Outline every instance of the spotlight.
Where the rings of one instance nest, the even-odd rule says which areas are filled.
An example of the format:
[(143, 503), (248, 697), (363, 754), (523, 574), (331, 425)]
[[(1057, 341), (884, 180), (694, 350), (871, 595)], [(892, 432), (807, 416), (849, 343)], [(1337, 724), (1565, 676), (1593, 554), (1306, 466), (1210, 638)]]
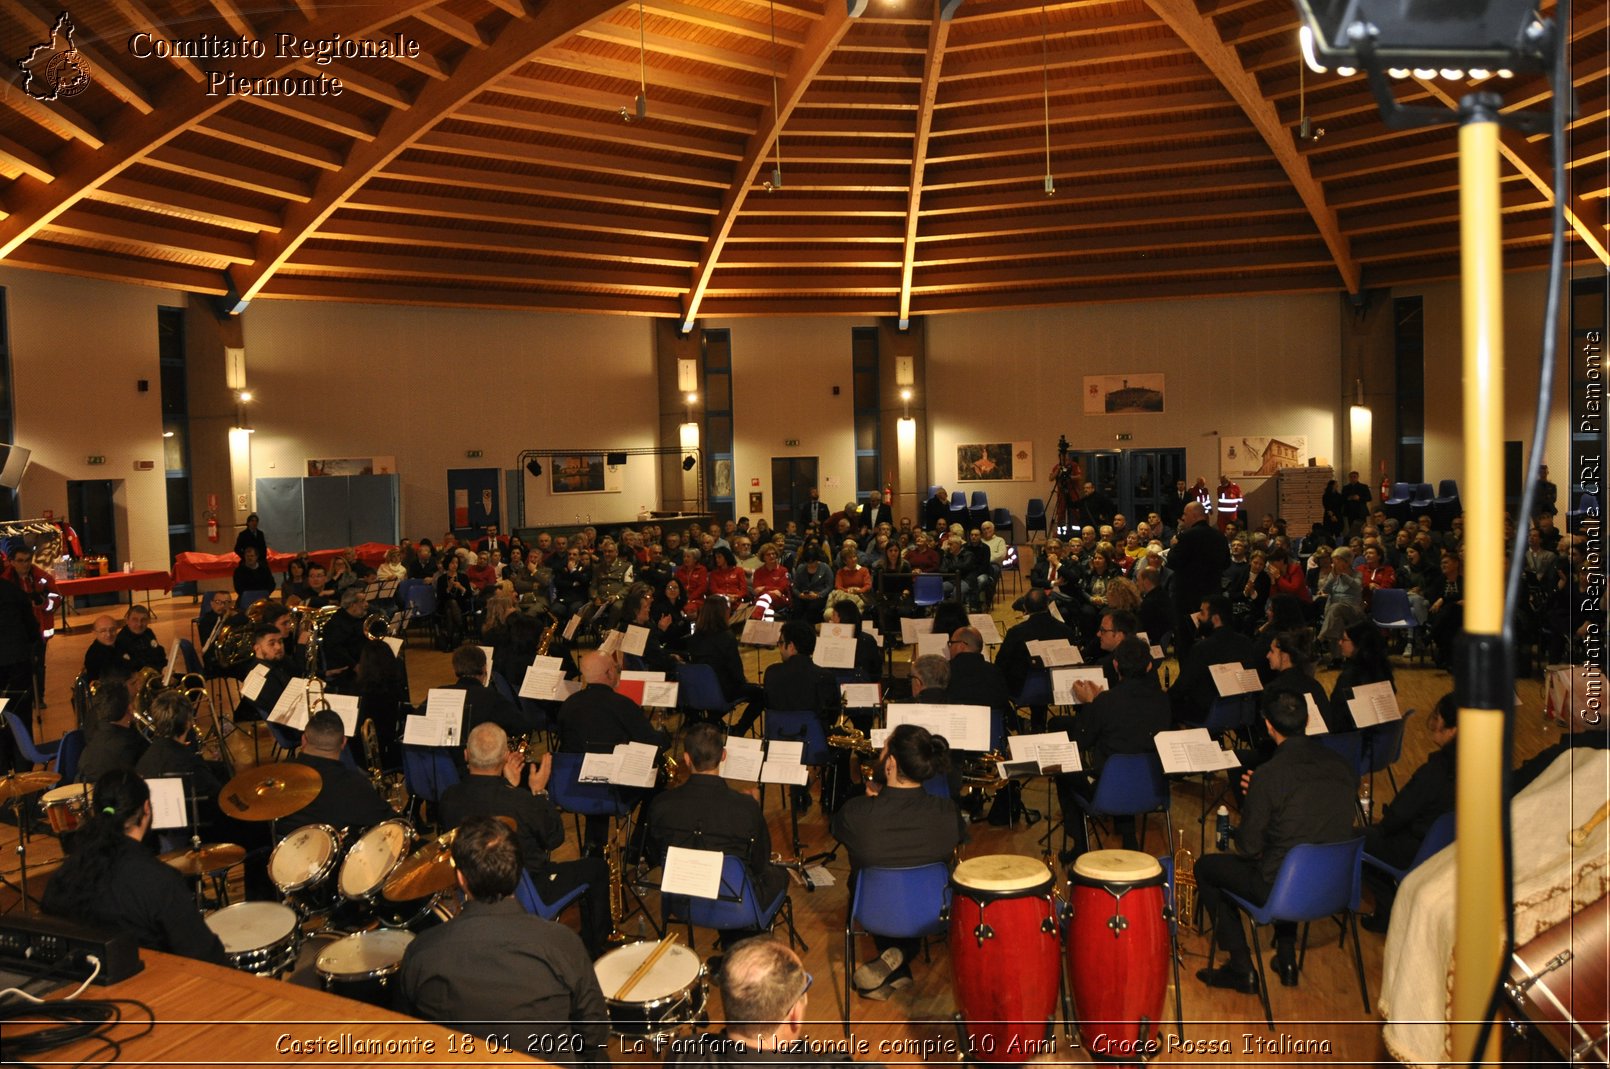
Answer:
[(606, 452), (606, 464), (610, 466), (623, 466), (627, 461), (627, 454), (622, 451)]
[(539, 477), (543, 474), (543, 470), (542, 466), (538, 460), (534, 458), (526, 462), (526, 470), (534, 477)]
[(689, 454), (684, 457), (681, 467), (685, 471), (692, 471), (696, 464), (696, 461), (693, 455)]
[(240, 402), (245, 403), (251, 402), (254, 398), (252, 391), (243, 389), (238, 392), (237, 397)]

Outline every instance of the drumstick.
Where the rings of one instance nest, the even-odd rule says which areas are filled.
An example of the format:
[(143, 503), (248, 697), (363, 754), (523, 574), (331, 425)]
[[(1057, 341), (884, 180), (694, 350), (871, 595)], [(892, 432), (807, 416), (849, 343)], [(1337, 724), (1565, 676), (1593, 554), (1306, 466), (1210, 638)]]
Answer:
[(663, 954), (680, 939), (680, 932), (672, 932), (664, 937), (638, 968), (631, 974), (612, 998), (617, 1001), (624, 999), (637, 982), (649, 972)]
[(1572, 846), (1583, 846), (1592, 831), (1610, 816), (1610, 800), (1599, 807), (1590, 819), (1579, 828), (1571, 832), (1568, 837)]

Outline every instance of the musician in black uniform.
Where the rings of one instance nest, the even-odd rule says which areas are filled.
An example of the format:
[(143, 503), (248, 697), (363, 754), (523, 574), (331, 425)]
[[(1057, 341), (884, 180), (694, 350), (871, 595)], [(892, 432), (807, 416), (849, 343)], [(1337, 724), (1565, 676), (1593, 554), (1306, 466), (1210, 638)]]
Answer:
[(136, 605), (130, 607), (125, 615), (123, 628), (119, 632), (115, 641), (116, 647), (129, 656), (131, 672), (148, 667), (160, 670), (166, 668), (167, 654), (160, 641), (150, 629), (150, 612), (143, 606)]
[[(1027, 644), (1032, 641), (1061, 640), (1073, 644), (1078, 640), (1073, 629), (1050, 614), (1048, 594), (1042, 589), (1031, 589), (1021, 601), (1026, 617), (1007, 631), (997, 652), (994, 664), (1001, 671), (1011, 695), (1021, 694), (1023, 687), (1036, 666)], [(1035, 706), (1031, 709), (1035, 731), (1043, 730), (1048, 706)]]
[(152, 819), (149, 789), (142, 778), (127, 769), (116, 769), (95, 781), (93, 813), (76, 832), (72, 851), (49, 881), (42, 900), (44, 913), (106, 928), (110, 932), (130, 931), (142, 947), (220, 964), (228, 964), (221, 941), (205, 924), (184, 878), (142, 845)]
[(340, 593), (340, 609), (329, 618), (324, 627), (320, 644), (325, 676), (332, 681), (348, 681), (365, 647), (371, 640), (363, 627), (368, 611), (368, 601), (363, 586), (351, 585)]
[[(619, 678), (619, 668), (611, 656), (594, 651), (583, 656), (580, 666), (584, 688), (565, 700), (559, 711), (560, 751), (568, 753), (609, 753), (619, 744), (636, 741), (663, 749), (671, 744), (671, 734), (655, 727), (638, 703), (613, 689)], [(586, 850), (600, 851), (608, 833), (608, 817), (588, 816), (585, 823)], [(621, 795), (637, 804), (644, 800), (646, 791), (628, 788), (620, 791)]]
[(468, 776), (444, 792), (440, 801), (443, 826), (451, 830), (479, 818), (502, 816), (513, 818), (522, 859), (544, 901), (553, 903), (583, 882), (589, 885), (580, 902), (582, 939), (593, 959), (604, 952), (612, 922), (609, 910), (610, 872), (601, 858), (586, 857), (564, 863), (551, 860), (550, 853), (566, 841), (563, 819), (548, 795), (547, 788), (552, 771), (552, 757), (546, 753), (538, 763), (526, 764), (524, 754), (508, 749), (508, 735), (495, 723), (482, 723), (471, 730), (464, 749)]
[(94, 640), (86, 649), (82, 673), (86, 679), (92, 681), (99, 680), (110, 671), (116, 671), (126, 679), (135, 669), (129, 652), (117, 645), (119, 625), (113, 617), (105, 615), (96, 618), (92, 625)]
[(323, 824), (338, 828), (366, 829), (396, 815), (375, 789), (368, 776), (340, 759), (345, 744), (344, 727), (341, 717), (327, 708), (311, 714), (303, 731), (302, 744), (292, 762), (314, 768), (320, 774), (321, 786), (319, 794), (302, 808), (279, 820), (277, 829), (283, 833), (308, 824)]
[(191, 736), (193, 709), (180, 693), (173, 690), (163, 690), (152, 700), (149, 712), (151, 718), (153, 737), (150, 745), (136, 764), (135, 771), (143, 778), (182, 775), (188, 779), (188, 787), (201, 802), (201, 823), (212, 824), (218, 812), (217, 801), (222, 784), (228, 778), (222, 764), (206, 761), (194, 750)]
[[(650, 834), (659, 853), (672, 846), (717, 851), (742, 858), (748, 867), (756, 900), (762, 910), (770, 905), (787, 884), (787, 873), (771, 862), (771, 839), (768, 825), (756, 797), (733, 789), (718, 773), (725, 751), (725, 736), (719, 727), (703, 721), (686, 729), (682, 759), (692, 773), (684, 785), (661, 793), (649, 808)], [(721, 946), (727, 946), (757, 933), (754, 929), (721, 931)]]
[(132, 771), (148, 747), (147, 741), (133, 726), (132, 706), (127, 688), (121, 681), (111, 680), (96, 689), (90, 700), (88, 716), (98, 722), (97, 730), (91, 735), (79, 760), (77, 782), (93, 784), (105, 774), (115, 769)]
[(523, 734), (536, 728), (520, 709), (488, 684), (490, 668), (484, 651), (476, 645), (467, 641), (452, 652), (452, 664), (457, 680), (444, 689), (465, 691), (465, 698), (459, 738), (467, 738), (470, 730), (482, 723), (496, 723), (510, 734)]
[(549, 1062), (607, 1061), (608, 1013), (594, 970), (580, 939), (566, 927), (525, 912), (513, 896), (523, 864), (514, 835), (497, 820), (474, 819), (459, 827), (451, 848), (458, 883), (465, 895), (465, 907), (452, 921), (419, 934), (406, 948), (399, 975), (396, 1009), (481, 1036), (509, 1037), (515, 1050), (533, 1050)]
[(765, 671), (764, 684), (767, 708), (788, 711), (810, 711), (815, 713), (825, 729), (837, 719), (840, 706), (838, 685), (833, 673), (816, 665), (812, 659), (817, 638), (814, 626), (803, 620), (789, 620), (782, 625), (779, 646), (782, 660)]
[[(235, 721), (265, 720), (289, 683), (292, 673), (286, 661), (282, 631), (275, 623), (265, 622), (256, 626), (253, 631), (252, 659), (246, 665), (242, 696), (235, 712)], [(253, 671), (262, 668), (262, 681), (255, 697), (249, 697), (243, 692), (249, 687)]]
[[(954, 802), (925, 792), (922, 782), (945, 771), (949, 763), (947, 743), (922, 727), (907, 724), (891, 730), (866, 795), (850, 799), (833, 817), (832, 834), (848, 849), (853, 870), (871, 867), (907, 867), (949, 861), (955, 849), (967, 839), (964, 820)], [(909, 964), (921, 941), (874, 937), (881, 954), (856, 969), (851, 981), (865, 997), (883, 1001), (912, 982)]]
[(1218, 664), (1232, 664), (1255, 669), (1258, 658), (1254, 642), (1235, 627), (1231, 603), (1224, 594), (1214, 594), (1202, 600), (1200, 610), (1181, 623), (1184, 629), (1194, 629), (1197, 639), (1182, 658), (1178, 676), (1168, 691), (1175, 723), (1200, 724), (1204, 722), (1219, 693), (1210, 668)]

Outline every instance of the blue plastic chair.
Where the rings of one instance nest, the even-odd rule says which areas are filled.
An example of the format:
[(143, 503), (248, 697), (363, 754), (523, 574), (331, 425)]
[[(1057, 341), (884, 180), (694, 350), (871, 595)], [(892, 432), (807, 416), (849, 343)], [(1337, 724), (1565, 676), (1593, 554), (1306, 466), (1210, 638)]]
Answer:
[(1038, 498), (1031, 498), (1028, 502), (1025, 517), (1025, 533), (1026, 537), (1037, 531), (1043, 534), (1047, 533), (1047, 521), (1045, 500)]
[[(1412, 611), (1407, 591), (1394, 588), (1383, 588), (1374, 591), (1370, 600), (1370, 617), (1377, 627), (1386, 632), (1398, 631), (1405, 632), (1410, 641), (1414, 641), (1421, 628)], [(1424, 659), (1423, 641), (1416, 659)]]
[(986, 491), (972, 491), (968, 511), (969, 529), (980, 527), (984, 522), (990, 518), (990, 509)]
[(437, 599), (434, 587), (425, 582), (417, 582), (408, 588), (405, 603), (410, 613), (408, 625), (410, 629), (417, 625), (422, 625), (427, 629), (434, 644), (438, 631)]
[(931, 776), (923, 781), (921, 786), (925, 793), (936, 797), (950, 799), (952, 798), (948, 774), (942, 773)]
[[(1270, 1031), (1274, 1026), (1262, 953), (1257, 928), (1278, 921), (1304, 924), (1304, 930), (1297, 964), (1300, 971), (1306, 952), (1307, 926), (1310, 922), (1345, 913), (1347, 927), (1353, 934), (1355, 966), (1366, 1015), (1370, 1012), (1367, 984), (1363, 969), (1356, 917), (1361, 895), (1361, 875), (1364, 839), (1360, 837), (1331, 844), (1298, 844), (1285, 857), (1265, 903), (1258, 906), (1226, 890), (1225, 896), (1246, 914), (1252, 925), (1253, 960), (1258, 973), (1260, 995)], [(1210, 943), (1209, 962), (1213, 960), (1213, 948)]]
[(940, 573), (926, 572), (912, 576), (912, 602), (917, 608), (926, 610), (938, 605), (944, 600), (944, 577)]
[(1031, 669), (1025, 679), (1023, 685), (1019, 692), (1012, 696), (1012, 705), (1017, 709), (1032, 707), (1049, 707), (1053, 702), (1054, 694), (1050, 671), (1043, 668)]
[(436, 805), (445, 791), (459, 782), (459, 773), (447, 748), (404, 745), (402, 749), (405, 784), (412, 797), (431, 805)]
[(515, 891), (515, 898), (527, 912), (553, 922), (567, 906), (576, 901), (590, 889), (590, 884), (584, 882), (561, 896), (551, 903), (542, 898), (535, 881), (528, 870), (523, 869)]
[(1415, 488), (1409, 506), (1410, 516), (1417, 520), (1422, 515), (1429, 515), (1431, 512), (1434, 495), (1431, 485), (1427, 483), (1420, 483)]
[(1207, 717), (1202, 726), (1206, 728), (1213, 739), (1219, 740), (1226, 735), (1238, 736), (1254, 723), (1256, 712), (1256, 703), (1254, 696), (1242, 694), (1216, 698), (1210, 707)]
[(845, 1034), (849, 1035), (850, 1021), (851, 975), (855, 970), (855, 937), (863, 934), (899, 939), (924, 939), (945, 933), (948, 926), (951, 902), (950, 874), (948, 864), (935, 862), (927, 865), (895, 868), (866, 867), (854, 874), (854, 891), (844, 933), (844, 978), (843, 985)]
[(1090, 817), (1133, 816), (1139, 818), (1138, 834), (1140, 845), (1144, 849), (1146, 814), (1160, 812), (1165, 816), (1166, 843), (1173, 844), (1170, 785), (1157, 754), (1114, 754), (1107, 758), (1098, 775), (1092, 796), (1087, 799), (1078, 794), (1074, 796), (1085, 822), (1088, 842)]
[(1363, 862), (1389, 875), (1397, 882), (1401, 882), (1405, 876), (1434, 855), (1454, 842), (1456, 828), (1455, 813), (1451, 811), (1441, 815), (1433, 822), (1412, 859), (1406, 867), (1398, 868), (1365, 852), (1362, 856)]
[(1408, 522), (1410, 518), (1409, 507), (1414, 489), (1413, 484), (1405, 482), (1397, 482), (1392, 485), (1390, 496), (1382, 504), (1383, 510), (1389, 518), (1396, 519), (1400, 525)]
[(86, 745), (85, 733), (79, 729), (73, 729), (63, 735), (56, 753), (58, 770), (61, 776), (61, 782), (65, 784), (76, 782), (79, 761)]
[(1440, 481), (1437, 493), (1432, 499), (1431, 512), (1434, 528), (1441, 530), (1450, 530), (1452, 526), (1452, 519), (1462, 514), (1462, 507), (1456, 479), (1444, 479)]
[[(1372, 778), (1371, 795), (1373, 799), (1373, 777), (1377, 772), (1385, 771), (1395, 793), (1398, 789), (1392, 767), (1401, 756), (1408, 718), (1413, 715), (1414, 709), (1404, 710), (1401, 719), (1371, 726), (1363, 731), (1363, 746), (1360, 765), (1362, 773)], [(1373, 814), (1367, 818), (1373, 823)]]
[(1010, 510), (1003, 507), (998, 507), (993, 510), (990, 518), (995, 526), (997, 534), (1003, 538), (1010, 549), (1015, 543), (1015, 525)]
[(682, 710), (712, 714), (723, 723), (738, 703), (726, 700), (714, 669), (710, 665), (690, 663), (678, 666), (677, 679), (679, 686), (679, 705)]
[(947, 523), (967, 525), (970, 513), (966, 493), (961, 490), (951, 496)]
[(47, 771), (55, 764), (62, 740), (36, 745), (24, 720), (11, 710), (5, 710), (4, 715), (18, 749), (22, 756), (32, 763), (42, 765)]
[(187, 673), (204, 674), (205, 670), (204, 663), (193, 642), (189, 639), (180, 638), (178, 642), (183, 665), (183, 671)]
[[(554, 760), (549, 788), (553, 800), (560, 809), (578, 817), (624, 818), (631, 810), (631, 806), (613, 785), (606, 783), (583, 783), (579, 779), (584, 753), (553, 753)], [(580, 831), (578, 818), (578, 837)]]
[(1363, 746), (1364, 742), (1364, 732), (1357, 730), (1352, 731), (1330, 732), (1314, 736), (1317, 742), (1341, 756), (1351, 769), (1361, 776), (1364, 772)]
[(771, 930), (779, 913), (783, 915), (790, 941), (807, 949), (795, 930), (786, 883), (771, 902), (759, 902), (749, 869), (742, 857), (728, 853), (724, 858), (718, 896), (712, 899), (681, 895), (664, 895), (662, 904), (666, 921), (681, 920), (687, 924), (690, 949), (695, 945), (694, 926), (709, 928), (716, 931)]
[(301, 744), (301, 733), (280, 723), (264, 720), (265, 723), (277, 750), (281, 751), (280, 757), (290, 757)]

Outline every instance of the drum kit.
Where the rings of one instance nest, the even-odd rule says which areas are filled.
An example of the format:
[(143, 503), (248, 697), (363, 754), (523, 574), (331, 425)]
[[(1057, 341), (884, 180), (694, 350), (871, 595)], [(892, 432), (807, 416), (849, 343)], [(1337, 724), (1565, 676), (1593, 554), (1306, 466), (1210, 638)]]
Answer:
[(1163, 869), (1156, 859), (1136, 851), (1102, 850), (1082, 854), (1074, 865), (1070, 903), (1061, 901), (1051, 869), (1037, 858), (1015, 855), (987, 855), (963, 860), (952, 873), (949, 942), (962, 1048), (970, 1059), (982, 1062), (1022, 1062), (1047, 1051), (1060, 995), (1065, 1020), (1078, 1023), (1089, 1051), (1099, 1057), (1139, 1061), (1160, 1049), (1157, 1032), (1165, 1004), (1173, 948)]
[[(55, 787), (61, 779), (59, 774), (47, 771), (13, 772), (0, 779), (0, 806), (9, 806), (13, 811), (13, 820), (19, 832), (17, 849), (20, 861), (19, 884), (12, 884), (8, 877), (0, 876), (0, 881), (18, 890), (24, 903), (29, 902), (27, 849), (31, 821), (26, 819), (24, 812), (25, 800), (28, 796)], [(87, 804), (82, 811), (87, 816)], [(57, 819), (66, 819), (59, 813)]]

